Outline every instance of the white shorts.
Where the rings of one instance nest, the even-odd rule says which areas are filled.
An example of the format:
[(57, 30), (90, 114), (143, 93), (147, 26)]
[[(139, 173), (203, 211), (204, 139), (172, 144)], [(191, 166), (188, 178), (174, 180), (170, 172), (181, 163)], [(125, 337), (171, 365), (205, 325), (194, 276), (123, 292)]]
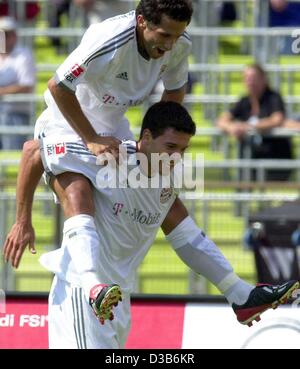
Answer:
[(55, 276), (52, 285), (49, 296), (48, 316), (49, 336), (49, 349), (123, 349), (129, 332), (131, 319), (130, 312), (130, 296), (122, 294), (122, 301), (113, 309), (115, 317), (113, 321), (105, 321), (105, 325), (101, 325), (94, 314), (83, 292), (82, 288), (71, 285)]
[[(37, 121), (35, 129), (35, 136), (39, 141), (41, 152), (41, 156), (46, 174), (47, 181), (49, 184), (49, 178), (60, 174), (66, 172), (80, 173), (90, 180), (93, 185), (96, 186), (96, 177), (100, 167), (96, 163), (96, 157), (88, 149), (80, 137), (74, 132), (69, 131), (55, 130), (55, 125), (51, 124), (46, 110)], [(103, 135), (110, 135), (122, 140), (133, 140), (133, 135), (129, 128), (128, 120), (124, 118), (117, 126), (117, 130), (103, 133)]]
[(79, 138), (75, 143), (74, 141), (74, 137), (65, 136), (61, 138), (53, 136), (39, 138), (41, 156), (47, 179), (48, 184), (52, 178), (62, 173), (67, 172), (80, 173), (90, 180), (94, 187), (96, 185), (96, 180), (97, 174), (101, 167), (95, 163), (97, 159), (87, 148)]
[[(65, 136), (72, 136), (75, 140), (80, 139), (80, 137), (63, 118), (62, 116), (56, 116), (50, 108), (46, 108), (42, 113), (37, 120), (35, 125), (34, 134), (35, 140), (41, 137), (50, 136), (58, 136), (61, 138), (65, 139)], [(120, 120), (120, 118), (115, 121), (114, 120), (114, 124), (108, 123), (98, 124), (98, 129), (95, 128), (98, 135), (103, 136), (111, 136), (115, 137), (120, 140), (133, 140), (133, 135), (131, 131), (128, 119), (124, 115)]]

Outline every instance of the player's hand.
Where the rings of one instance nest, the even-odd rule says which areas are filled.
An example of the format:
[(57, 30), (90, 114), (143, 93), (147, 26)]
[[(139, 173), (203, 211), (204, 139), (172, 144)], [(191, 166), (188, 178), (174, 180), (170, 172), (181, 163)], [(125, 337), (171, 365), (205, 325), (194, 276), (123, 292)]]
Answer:
[(121, 141), (114, 137), (110, 136), (102, 137), (104, 136), (98, 136), (91, 142), (87, 143), (87, 146), (89, 150), (90, 151), (95, 155), (97, 156), (103, 153), (107, 152), (111, 153), (116, 159), (118, 157), (119, 147), (121, 143)]
[(34, 247), (35, 237), (35, 233), (33, 228), (30, 222), (16, 222), (12, 227), (5, 241), (4, 248), (3, 252), (5, 261), (8, 262), (10, 261), (13, 267), (18, 268), (21, 259), (25, 249), (29, 245), (29, 250), (32, 254), (36, 254), (35, 245)]

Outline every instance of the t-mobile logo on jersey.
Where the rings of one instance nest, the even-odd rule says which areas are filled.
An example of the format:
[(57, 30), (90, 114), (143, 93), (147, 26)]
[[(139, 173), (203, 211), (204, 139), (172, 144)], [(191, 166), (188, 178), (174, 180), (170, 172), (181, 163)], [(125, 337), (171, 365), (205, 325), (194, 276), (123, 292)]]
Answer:
[[(162, 215), (158, 212), (154, 213), (154, 214), (149, 212), (145, 213), (141, 210), (139, 210), (135, 208), (131, 211), (128, 209), (122, 209), (124, 208), (124, 204), (120, 203), (115, 203), (113, 206), (113, 214), (118, 217), (121, 212), (125, 214), (125, 216), (129, 216), (133, 222), (137, 222), (141, 224), (151, 225), (159, 223), (161, 216)], [(121, 211), (124, 210), (123, 212)]]
[(104, 94), (102, 97), (102, 102), (107, 105), (110, 105), (124, 107), (128, 107), (132, 106), (141, 105), (145, 99), (144, 98), (135, 100), (124, 100), (122, 101), (116, 97), (112, 95), (108, 94)]
[(148, 212), (149, 213), (145, 213), (141, 210), (134, 208), (132, 212), (128, 212), (129, 215), (134, 222), (137, 222), (141, 224), (151, 225), (158, 224), (160, 221), (161, 215), (159, 212), (153, 213), (155, 214)]
[(115, 203), (113, 207), (114, 215), (118, 216), (121, 212), (124, 206), (124, 204), (120, 203)]

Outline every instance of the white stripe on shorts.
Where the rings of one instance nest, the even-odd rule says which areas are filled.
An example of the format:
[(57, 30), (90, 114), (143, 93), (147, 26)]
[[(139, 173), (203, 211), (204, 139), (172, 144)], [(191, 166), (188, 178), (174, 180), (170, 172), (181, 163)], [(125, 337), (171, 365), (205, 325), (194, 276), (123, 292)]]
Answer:
[(77, 347), (80, 349), (87, 349), (85, 333), (84, 318), (83, 314), (82, 297), (82, 289), (78, 287), (74, 287), (73, 289), (72, 287), (72, 302), (73, 316), (74, 322), (73, 324), (77, 343)]

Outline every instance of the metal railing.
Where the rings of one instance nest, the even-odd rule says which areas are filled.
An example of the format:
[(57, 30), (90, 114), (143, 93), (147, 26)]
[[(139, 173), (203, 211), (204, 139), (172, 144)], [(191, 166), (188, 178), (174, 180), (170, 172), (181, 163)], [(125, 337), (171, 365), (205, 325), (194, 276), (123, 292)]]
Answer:
[[(226, 111), (230, 108), (230, 105), (238, 101), (240, 97), (235, 95), (217, 94), (204, 94), (200, 95), (190, 94), (184, 98), (184, 104), (192, 106), (192, 105), (197, 106), (197, 104), (202, 104), (201, 108), (204, 108), (205, 118), (213, 122), (215, 121), (221, 112)], [(0, 101), (12, 103), (16, 102), (20, 102), (37, 103), (44, 104), (44, 99), (43, 95), (31, 94), (14, 94), (10, 95), (0, 96)], [(293, 96), (289, 95), (283, 97), (287, 106), (287, 111), (292, 115), (295, 111), (299, 111), (300, 103), (300, 95)], [(151, 95), (148, 100), (144, 104), (144, 110), (152, 103), (159, 101), (161, 99), (161, 95)]]
[[(196, 63), (194, 64), (190, 64), (189, 69), (195, 76), (198, 82), (202, 84), (205, 94), (224, 94), (229, 95), (232, 93), (232, 89), (236, 86), (237, 74), (239, 74), (239, 79), (242, 84), (242, 75), (247, 65), (239, 64), (232, 64)], [(281, 64), (267, 64), (262, 65), (264, 69), (267, 73), (272, 87), (279, 91), (282, 90), (283, 82), (288, 96), (292, 96), (297, 95), (295, 79), (297, 78), (300, 71), (300, 67), (297, 63), (285, 65)]]
[[(200, 95), (194, 94), (185, 95), (184, 104), (189, 107), (197, 107), (197, 103), (202, 105), (198, 107), (203, 109), (204, 117), (211, 122), (215, 122), (220, 114), (225, 111), (229, 110), (231, 105), (237, 102), (240, 98), (240, 96), (227, 94), (202, 94)], [(283, 96), (285, 104), (287, 109), (288, 115), (292, 115), (300, 111), (300, 95), (287, 95)], [(150, 96), (147, 102), (153, 104), (151, 103), (157, 102), (161, 99), (161, 95), (155, 94)], [(145, 107), (150, 106), (145, 103)]]
[[(25, 134), (33, 134), (34, 130), (34, 126), (12, 126), (0, 125), (0, 134), (14, 135)], [(208, 127), (206, 128), (197, 128), (196, 132), (196, 136), (200, 136), (225, 137), (224, 133), (219, 129), (215, 127)], [(300, 132), (287, 129), (283, 128), (274, 128), (269, 135), (279, 137), (288, 137), (299, 136)], [(140, 128), (134, 127), (131, 129), (136, 136), (140, 133)], [(251, 132), (248, 133), (251, 134)]]
[[(245, 38), (251, 38), (250, 46), (252, 55), (257, 59), (264, 61), (278, 58), (279, 54), (278, 39), (283, 36), (290, 36), (293, 28), (268, 28), (268, 0), (232, 0), (238, 4), (240, 17), (242, 24), (242, 28), (213, 27), (209, 27), (211, 15), (215, 19), (216, 11), (211, 9), (218, 3), (220, 4), (224, 1), (218, 0), (200, 0), (194, 2), (195, 10), (193, 25), (189, 26), (189, 31), (194, 41), (194, 50), (197, 61), (202, 61), (206, 62), (218, 58), (219, 38), (229, 36), (239, 36)], [(75, 48), (85, 31), (84, 22), (84, 12), (76, 11), (76, 13), (71, 5), (70, 16), (71, 21), (68, 27), (62, 28), (36, 28), (27, 26), (25, 14), (25, 3), (30, 0), (17, 0), (13, 2), (9, 2), (12, 7), (17, 7), (18, 18), (22, 26), (19, 30), (19, 36), (21, 41), (26, 44), (32, 46), (34, 38), (42, 36), (49, 37), (67, 37), (71, 43), (68, 52)], [(44, 0), (40, 0), (42, 5), (41, 10), (47, 14), (41, 17), (47, 19), (49, 10), (53, 5), (50, 1)], [(81, 26), (73, 26), (72, 23), (75, 13), (82, 19)], [(137, 2), (129, 0), (118, 0), (123, 3), (128, 2), (128, 10), (135, 8)], [(241, 47), (246, 50), (245, 41)], [(216, 23), (214, 20), (211, 25), (216, 27)], [(258, 23), (264, 27), (257, 27)], [(299, 2), (299, 0), (293, 0), (293, 2)]]
[[(231, 138), (226, 134), (216, 127), (209, 127), (205, 128), (197, 128), (195, 136), (202, 137), (210, 137), (219, 141), (218, 147), (220, 147), (222, 151), (223, 155), (226, 160), (225, 164), (221, 164), (223, 169), (226, 169), (226, 163), (229, 163), (228, 158), (230, 158)], [(0, 135), (27, 135), (28, 139), (33, 138), (34, 128), (33, 126), (12, 126), (0, 125)], [(300, 136), (300, 130), (298, 131), (285, 128), (274, 128), (272, 131), (264, 135), (270, 137), (284, 137), (291, 138)], [(4, 161), (0, 161), (0, 172), (4, 166), (18, 164), (18, 161), (6, 160), (8, 161), (2, 160)], [(137, 138), (140, 132), (140, 128), (134, 127), (132, 131)], [(249, 150), (245, 150), (244, 154), (246, 159), (250, 159), (251, 158)], [(248, 137), (256, 135), (256, 131), (248, 131)], [(296, 149), (296, 157), (300, 159), (300, 151)], [(267, 160), (265, 165), (265, 169), (269, 168), (268, 166), (272, 164)], [(292, 164), (296, 161), (292, 160), (291, 159), (290, 163), (293, 168), (298, 164)], [(250, 168), (246, 168), (246, 173), (252, 169)], [(248, 178), (248, 173), (244, 178)], [(299, 124), (300, 127), (300, 121)]]
[[(235, 73), (240, 73), (241, 78), (246, 65), (241, 64), (195, 63), (189, 64), (189, 71), (195, 75), (197, 79), (203, 86), (205, 94), (220, 94), (220, 88), (222, 88), (223, 93), (227, 94), (231, 93), (232, 80)], [(272, 86), (278, 90), (282, 87), (281, 83), (286, 80), (288, 95), (293, 95), (296, 93), (294, 79), (300, 71), (300, 66), (296, 64), (281, 65), (277, 64), (265, 64), (263, 66), (270, 78)], [(45, 72), (54, 73), (60, 65), (56, 64), (41, 63), (37, 65), (37, 72)]]
[[(207, 160), (203, 161), (205, 173), (205, 180), (209, 175), (208, 170), (218, 169), (221, 170), (227, 169), (242, 170), (242, 177), (238, 180), (251, 182), (251, 170), (257, 170), (257, 176), (255, 181), (253, 181), (257, 184), (257, 188), (261, 188), (261, 183), (268, 182), (266, 179), (266, 171), (272, 169), (280, 170), (281, 169), (295, 170), (297, 172), (297, 176), (295, 179), (298, 183), (300, 179), (300, 160), (294, 159), (247, 159), (228, 159), (224, 160)], [(14, 166), (18, 166), (20, 161), (16, 159), (2, 159), (0, 162), (0, 180), (5, 183), (5, 169)], [(1, 199), (1, 192), (0, 194), (0, 201)], [(39, 194), (40, 197), (44, 195)], [(46, 197), (49, 195), (45, 195)]]
[[(189, 94), (185, 96), (184, 103), (189, 104), (203, 103), (204, 104), (231, 104), (237, 102), (240, 97), (236, 95), (212, 94), (205, 94), (199, 95), (193, 94)], [(7, 102), (44, 102), (44, 96), (36, 94), (12, 94), (1, 96), (0, 101)], [(300, 103), (300, 95), (292, 96), (289, 95), (284, 97), (286, 104), (296, 104)], [(149, 97), (149, 102), (152, 103), (159, 101), (161, 98), (161, 94), (154, 94)]]
[(193, 54), (197, 62), (208, 63), (216, 63), (220, 54), (220, 40), (229, 37), (240, 38), (241, 48), (246, 49), (241, 52), (252, 56), (256, 60), (260, 61), (260, 63), (264, 63), (278, 61), (281, 54), (281, 47), (280, 42), (283, 37), (292, 37), (295, 27), (276, 27), (272, 28), (268, 27), (262, 28), (230, 28), (218, 27), (214, 28), (196, 27), (190, 27), (188, 31), (192, 39), (193, 45)]
[[(243, 40), (242, 45), (245, 50), (250, 49), (247, 53), (262, 62), (269, 62), (273, 60), (277, 61), (280, 55), (280, 49), (279, 40), (283, 37), (292, 37), (295, 27), (248, 27), (242, 28), (228, 27), (201, 27), (189, 26), (188, 30), (193, 42), (193, 53), (197, 62), (217, 62), (219, 54), (220, 39), (226, 37), (239, 37)], [(21, 42), (29, 46), (33, 46), (33, 40), (37, 37), (65, 37), (72, 41), (69, 52), (78, 44), (86, 29), (77, 27), (61, 28), (36, 28), (26, 27), (19, 29), (19, 37)]]
[[(197, 81), (203, 86), (203, 95), (191, 95), (186, 97), (186, 103), (190, 104), (197, 103), (210, 104), (211, 106), (208, 108), (204, 105), (204, 114), (207, 119), (215, 120), (219, 111), (218, 107), (212, 105), (222, 104), (222, 108), (228, 109), (229, 104), (236, 102), (238, 98), (231, 94), (236, 87), (237, 78), (236, 73), (241, 74), (238, 78), (242, 85), (242, 74), (246, 66), (242, 64), (226, 64), (204, 63), (193, 63), (189, 65), (189, 71), (195, 76)], [(270, 83), (273, 88), (279, 91), (283, 89), (288, 94), (284, 98), (287, 103), (287, 109), (288, 115), (293, 115), (294, 112), (300, 110), (300, 99), (297, 94), (295, 79), (297, 79), (300, 71), (300, 66), (296, 64), (281, 65), (277, 64), (265, 64), (263, 66), (269, 76)], [(37, 72), (45, 72), (54, 73), (59, 65), (43, 63), (37, 65)], [(33, 100), (41, 102), (43, 101), (42, 95)], [(31, 97), (24, 98), (31, 101)], [(156, 100), (161, 97), (155, 97)], [(20, 97), (15, 100), (21, 99)]]

